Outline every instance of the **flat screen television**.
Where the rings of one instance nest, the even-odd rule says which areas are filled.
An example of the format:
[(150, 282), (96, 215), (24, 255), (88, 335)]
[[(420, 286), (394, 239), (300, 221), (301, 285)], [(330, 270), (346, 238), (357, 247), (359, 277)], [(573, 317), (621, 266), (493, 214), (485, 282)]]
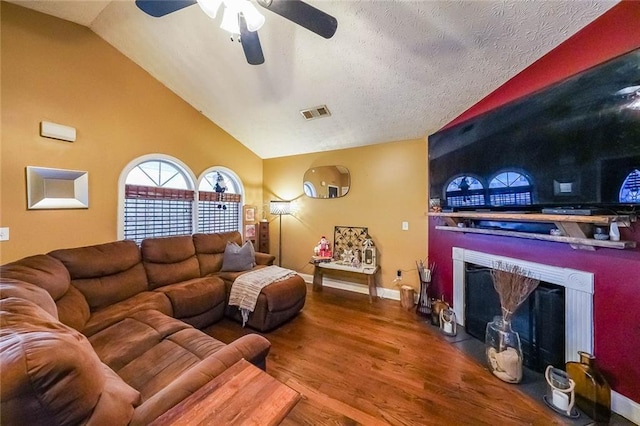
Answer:
[(546, 208), (587, 209), (602, 209), (624, 212), (640, 210), (640, 48), (575, 75), (553, 85), (452, 127), (440, 131), (428, 137), (430, 197), (432, 205), (439, 203), (445, 210), (490, 210), (539, 211)]

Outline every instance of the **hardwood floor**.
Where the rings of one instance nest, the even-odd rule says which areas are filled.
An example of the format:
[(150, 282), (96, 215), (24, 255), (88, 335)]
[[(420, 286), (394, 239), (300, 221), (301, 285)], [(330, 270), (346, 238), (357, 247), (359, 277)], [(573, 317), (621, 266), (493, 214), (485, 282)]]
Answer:
[[(287, 425), (386, 425), (462, 425), (532, 424), (537, 425), (565, 424), (565, 420), (519, 390), (517, 385), (510, 385), (497, 379), (481, 364), (448, 343), (438, 331), (413, 312), (403, 310), (398, 301), (380, 299), (370, 304), (366, 295), (326, 288), (320, 293), (312, 292), (309, 285), (306, 306), (296, 318), (272, 332), (263, 334), (273, 343), (267, 365), (269, 374), (302, 394), (302, 399), (282, 424)], [(252, 331), (226, 319), (204, 331), (226, 343)]]

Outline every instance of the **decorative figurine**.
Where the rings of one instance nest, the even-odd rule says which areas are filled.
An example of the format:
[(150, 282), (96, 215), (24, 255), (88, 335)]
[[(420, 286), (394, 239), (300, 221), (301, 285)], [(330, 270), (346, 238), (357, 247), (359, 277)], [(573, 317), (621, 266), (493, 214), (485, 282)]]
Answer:
[(319, 242), (317, 247), (318, 255), (324, 257), (331, 257), (331, 251), (329, 242), (326, 238), (325, 236), (322, 236)]
[(352, 261), (351, 266), (355, 268), (360, 268), (361, 264), (361, 251), (358, 249), (356, 249), (354, 253), (354, 256)]
[(227, 187), (223, 177), (218, 171), (217, 174), (216, 183), (214, 189), (216, 193), (223, 193), (226, 191)]

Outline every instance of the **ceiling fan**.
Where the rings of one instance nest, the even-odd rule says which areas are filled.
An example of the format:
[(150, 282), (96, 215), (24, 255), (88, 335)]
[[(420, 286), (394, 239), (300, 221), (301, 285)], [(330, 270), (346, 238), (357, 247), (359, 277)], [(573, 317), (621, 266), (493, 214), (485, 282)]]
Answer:
[[(210, 18), (215, 18), (220, 7), (224, 4), (224, 13), (220, 27), (234, 35), (238, 35), (248, 63), (252, 65), (258, 65), (264, 63), (264, 57), (257, 31), (264, 23), (265, 19), (249, 0), (135, 0), (136, 6), (148, 15), (155, 17), (161, 17), (197, 3)], [(331, 38), (335, 34), (337, 27), (337, 20), (332, 16), (300, 0), (256, 0), (257, 4), (327, 39)]]

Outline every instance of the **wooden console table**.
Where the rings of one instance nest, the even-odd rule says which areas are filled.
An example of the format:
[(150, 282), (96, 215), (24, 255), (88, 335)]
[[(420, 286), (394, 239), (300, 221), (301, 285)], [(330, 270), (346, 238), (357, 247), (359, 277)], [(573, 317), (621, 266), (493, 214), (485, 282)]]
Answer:
[(311, 263), (315, 264), (314, 265), (313, 291), (322, 291), (323, 283), (323, 277), (324, 273), (323, 269), (342, 271), (351, 273), (362, 274), (366, 276), (369, 293), (370, 302), (377, 297), (377, 293), (375, 279), (376, 275), (381, 268), (379, 266), (373, 267), (362, 267), (358, 268), (343, 264), (334, 261), (330, 262), (319, 262), (312, 259)]
[(281, 422), (300, 399), (300, 394), (277, 380), (247, 361), (242, 359), (194, 393), (172, 408), (154, 421), (152, 426), (169, 425), (175, 426), (212, 425), (276, 425)]

